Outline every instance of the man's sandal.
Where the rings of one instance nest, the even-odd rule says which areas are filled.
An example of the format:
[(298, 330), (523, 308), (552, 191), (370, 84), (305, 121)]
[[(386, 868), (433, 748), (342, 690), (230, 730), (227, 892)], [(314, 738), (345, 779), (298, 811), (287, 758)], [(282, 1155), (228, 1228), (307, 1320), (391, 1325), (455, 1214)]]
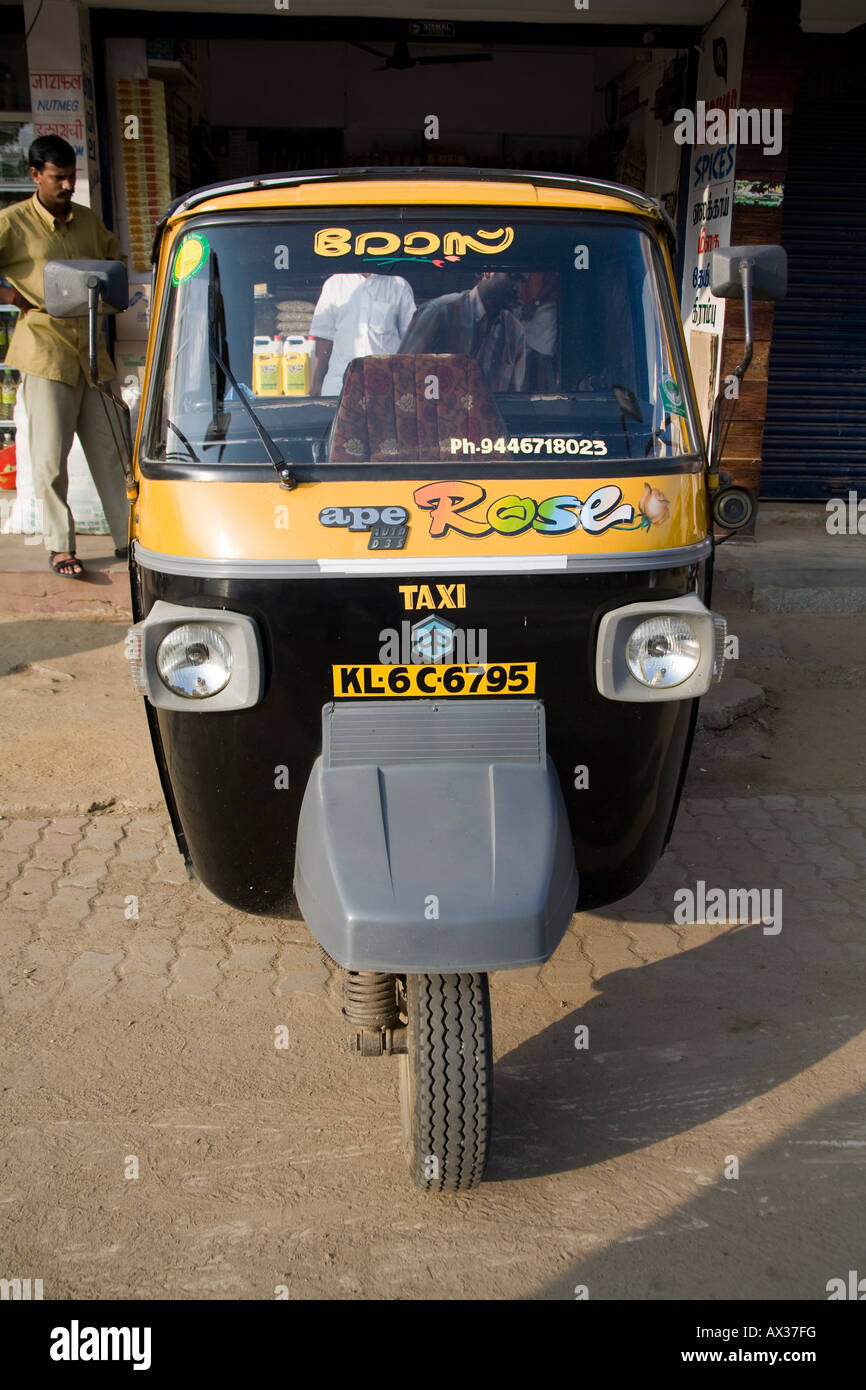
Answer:
[(49, 558), (50, 566), (55, 573), (62, 577), (76, 578), (80, 577), (85, 573), (84, 568), (78, 559), (73, 553), (70, 558), (58, 559), (59, 552), (50, 552)]

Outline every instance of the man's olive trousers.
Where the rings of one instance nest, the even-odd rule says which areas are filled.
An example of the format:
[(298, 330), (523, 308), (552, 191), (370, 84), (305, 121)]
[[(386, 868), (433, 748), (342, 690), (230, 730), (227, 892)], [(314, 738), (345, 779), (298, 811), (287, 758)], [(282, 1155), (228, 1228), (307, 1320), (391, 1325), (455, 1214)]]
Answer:
[(77, 432), (107, 519), (115, 547), (127, 545), (129, 509), (121, 458), (106, 413), (113, 411), (118, 438), (123, 438), (123, 414), (95, 388), (88, 384), (82, 371), (76, 386), (28, 374), (23, 374), (22, 389), (27, 418), (34, 494), (42, 503), (42, 525), (45, 548), (50, 551), (75, 551), (75, 529), (72, 513), (67, 503), (68, 479), (67, 459)]

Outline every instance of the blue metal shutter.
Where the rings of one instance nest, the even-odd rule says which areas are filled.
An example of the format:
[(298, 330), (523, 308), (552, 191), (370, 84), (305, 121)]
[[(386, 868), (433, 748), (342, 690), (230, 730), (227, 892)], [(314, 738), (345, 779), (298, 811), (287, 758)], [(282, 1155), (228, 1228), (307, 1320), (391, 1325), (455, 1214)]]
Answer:
[(841, 59), (844, 46), (836, 41), (832, 60), (805, 74), (792, 114), (790, 149), (783, 207), (782, 242), (790, 257), (788, 298), (776, 307), (771, 352), (760, 493), (764, 498), (822, 500), (854, 489), (866, 497), (866, 108), (861, 64)]

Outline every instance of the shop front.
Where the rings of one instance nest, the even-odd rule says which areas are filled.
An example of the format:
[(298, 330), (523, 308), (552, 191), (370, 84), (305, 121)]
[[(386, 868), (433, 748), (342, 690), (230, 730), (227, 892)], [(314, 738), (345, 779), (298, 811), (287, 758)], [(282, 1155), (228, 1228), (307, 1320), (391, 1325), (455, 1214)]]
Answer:
[[(677, 225), (682, 312), (703, 424), (737, 354), (738, 315), (730, 310), (726, 341), (723, 303), (708, 290), (711, 250), (740, 241), (778, 241), (791, 113), (801, 70), (790, 56), (808, 41), (800, 23), (821, 23), (796, 3), (742, 5), (741, 0), (654, 0), (607, 8), (603, 25), (588, 6), (577, 6), (564, 23), (561, 7), (537, 8), (520, 24), (512, 11), (479, 1), (430, 19), (428, 5), (401, 4), (399, 18), (351, 16), (352, 4), (266, 5), (232, 14), (189, 0), (183, 11), (82, 7), (69, 0), (28, 0), (24, 8), (4, 7), (6, 29), (14, 36), (4, 131), (13, 132), (19, 160), (6, 197), (28, 191), (24, 143), (50, 125), (71, 139), (79, 157), (80, 191), (118, 233), (128, 256), (133, 302), (118, 324), (117, 357), (121, 379), (136, 378), (148, 331), (151, 237), (168, 202), (193, 188), (231, 178), (313, 168), (428, 166), (548, 171), (623, 182), (660, 200)], [(725, 451), (725, 463), (735, 480), (759, 489), (773, 319), (761, 310), (757, 357)], [(749, 103), (780, 113), (779, 140), (755, 146), (711, 136), (706, 117), (737, 110)], [(764, 40), (771, 21), (788, 49), (788, 83)], [(703, 112), (704, 125), (683, 134), (682, 111)], [(756, 188), (775, 219), (754, 215)], [(796, 481), (780, 484), (794, 496), (806, 495)], [(820, 447), (833, 453), (832, 432), (825, 432)], [(0, 102), (7, 90), (0, 72)]]

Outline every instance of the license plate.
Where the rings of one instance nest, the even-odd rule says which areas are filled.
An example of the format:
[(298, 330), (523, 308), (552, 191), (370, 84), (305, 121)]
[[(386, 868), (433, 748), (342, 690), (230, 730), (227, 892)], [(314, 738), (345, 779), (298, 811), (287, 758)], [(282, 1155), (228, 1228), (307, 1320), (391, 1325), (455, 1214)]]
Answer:
[(340, 697), (367, 696), (423, 698), (463, 695), (481, 696), (486, 695), (534, 694), (536, 663), (490, 663), (483, 665), (333, 665), (333, 695)]

